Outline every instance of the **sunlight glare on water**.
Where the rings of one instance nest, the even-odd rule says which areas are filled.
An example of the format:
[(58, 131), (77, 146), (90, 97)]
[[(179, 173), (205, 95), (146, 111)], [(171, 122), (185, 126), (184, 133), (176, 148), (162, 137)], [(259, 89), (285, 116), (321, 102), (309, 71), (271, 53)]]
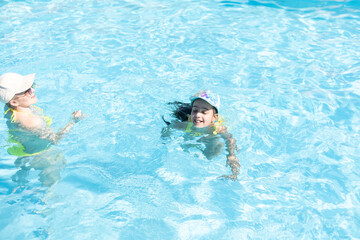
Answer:
[[(74, 110), (80, 109), (89, 116), (79, 123), (54, 150), (64, 160), (59, 181), (52, 188), (41, 187), (40, 170), (17, 164), (16, 157), (7, 153), (8, 136), (5, 119), (0, 121), (0, 183), (0, 235), (2, 239), (360, 239), (360, 180), (359, 175), (360, 111), (360, 6), (357, 0), (324, 0), (302, 1), (279, 0), (197, 1), (170, 1), (140, 0), (136, 1), (6, 0), (0, 2), (0, 73), (15, 72), (22, 74), (36, 73), (38, 104), (53, 121), (53, 128), (57, 130), (65, 125)], [(211, 89), (221, 96), (220, 114), (225, 117), (239, 148), (237, 153), (241, 166), (238, 182), (217, 178), (231, 171), (226, 165), (226, 152), (208, 161), (199, 151), (182, 149), (183, 133), (174, 131), (170, 139), (161, 139), (161, 131), (165, 125), (161, 117), (171, 118), (167, 102), (176, 101), (188, 102), (191, 95), (202, 89)], [(13, 176), (20, 174), (25, 185), (18, 186)]]

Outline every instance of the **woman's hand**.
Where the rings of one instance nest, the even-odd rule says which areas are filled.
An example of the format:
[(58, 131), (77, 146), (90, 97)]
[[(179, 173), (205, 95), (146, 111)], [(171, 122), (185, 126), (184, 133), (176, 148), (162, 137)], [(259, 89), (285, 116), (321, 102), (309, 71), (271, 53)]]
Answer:
[(76, 123), (81, 120), (85, 117), (87, 116), (83, 114), (81, 110), (77, 110), (79, 111), (76, 111), (72, 113), (73, 119), (74, 122)]

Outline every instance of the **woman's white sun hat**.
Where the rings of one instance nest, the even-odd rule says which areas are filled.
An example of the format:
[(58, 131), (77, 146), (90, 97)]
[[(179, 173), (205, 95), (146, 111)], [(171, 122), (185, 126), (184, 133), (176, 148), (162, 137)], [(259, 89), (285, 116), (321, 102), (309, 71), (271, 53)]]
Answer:
[(33, 84), (35, 76), (35, 74), (23, 75), (15, 73), (6, 73), (1, 76), (0, 77), (0, 101), (4, 103), (8, 103), (15, 95), (15, 94), (23, 92), (30, 88)]

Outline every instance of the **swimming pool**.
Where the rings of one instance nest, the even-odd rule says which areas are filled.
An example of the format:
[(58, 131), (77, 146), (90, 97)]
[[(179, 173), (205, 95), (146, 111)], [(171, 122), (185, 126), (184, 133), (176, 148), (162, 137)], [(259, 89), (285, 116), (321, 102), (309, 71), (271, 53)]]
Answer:
[[(61, 180), (50, 189), (41, 187), (38, 170), (28, 171), (26, 187), (18, 188), (12, 177), (20, 169), (15, 163), (16, 157), (9, 155), (4, 147), (0, 149), (0, 235), (2, 239), (360, 239), (360, 158), (360, 106), (360, 5), (358, 1), (329, 1), (252, 0), (222, 1), (218, 0), (178, 1), (139, 0), (135, 1), (8, 0), (0, 2), (0, 72), (36, 73), (38, 104), (53, 120), (55, 129), (62, 127), (68, 120), (72, 111), (80, 109), (89, 115), (55, 148), (65, 156), (66, 164), (61, 170)], [(210, 161), (195, 152), (185, 153), (181, 148), (181, 134), (170, 141), (161, 139), (161, 131), (164, 126), (161, 116), (169, 114), (166, 103), (173, 100), (187, 101), (188, 97), (201, 89), (210, 89), (220, 94), (222, 105), (221, 113), (226, 119), (239, 147), (237, 154), (241, 165), (239, 180), (235, 182), (217, 178), (231, 171), (225, 165), (225, 153)], [(4, 118), (0, 122), (0, 145), (7, 145), (6, 123)]]

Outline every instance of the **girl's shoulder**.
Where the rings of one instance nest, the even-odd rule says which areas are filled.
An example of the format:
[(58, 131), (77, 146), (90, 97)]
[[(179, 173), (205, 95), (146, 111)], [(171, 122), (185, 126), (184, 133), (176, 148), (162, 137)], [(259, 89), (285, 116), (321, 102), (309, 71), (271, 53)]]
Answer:
[(218, 134), (227, 133), (227, 127), (223, 125), (219, 125), (215, 127), (215, 129), (214, 134)]
[(175, 120), (176, 121), (172, 121), (170, 125), (170, 127), (176, 129), (181, 130), (185, 130), (187, 128), (188, 122), (184, 122)]
[(218, 118), (216, 122), (214, 124), (214, 131), (213, 133), (214, 135), (223, 133), (227, 133), (228, 127), (226, 125), (226, 121), (223, 117), (219, 116), (218, 117)]

